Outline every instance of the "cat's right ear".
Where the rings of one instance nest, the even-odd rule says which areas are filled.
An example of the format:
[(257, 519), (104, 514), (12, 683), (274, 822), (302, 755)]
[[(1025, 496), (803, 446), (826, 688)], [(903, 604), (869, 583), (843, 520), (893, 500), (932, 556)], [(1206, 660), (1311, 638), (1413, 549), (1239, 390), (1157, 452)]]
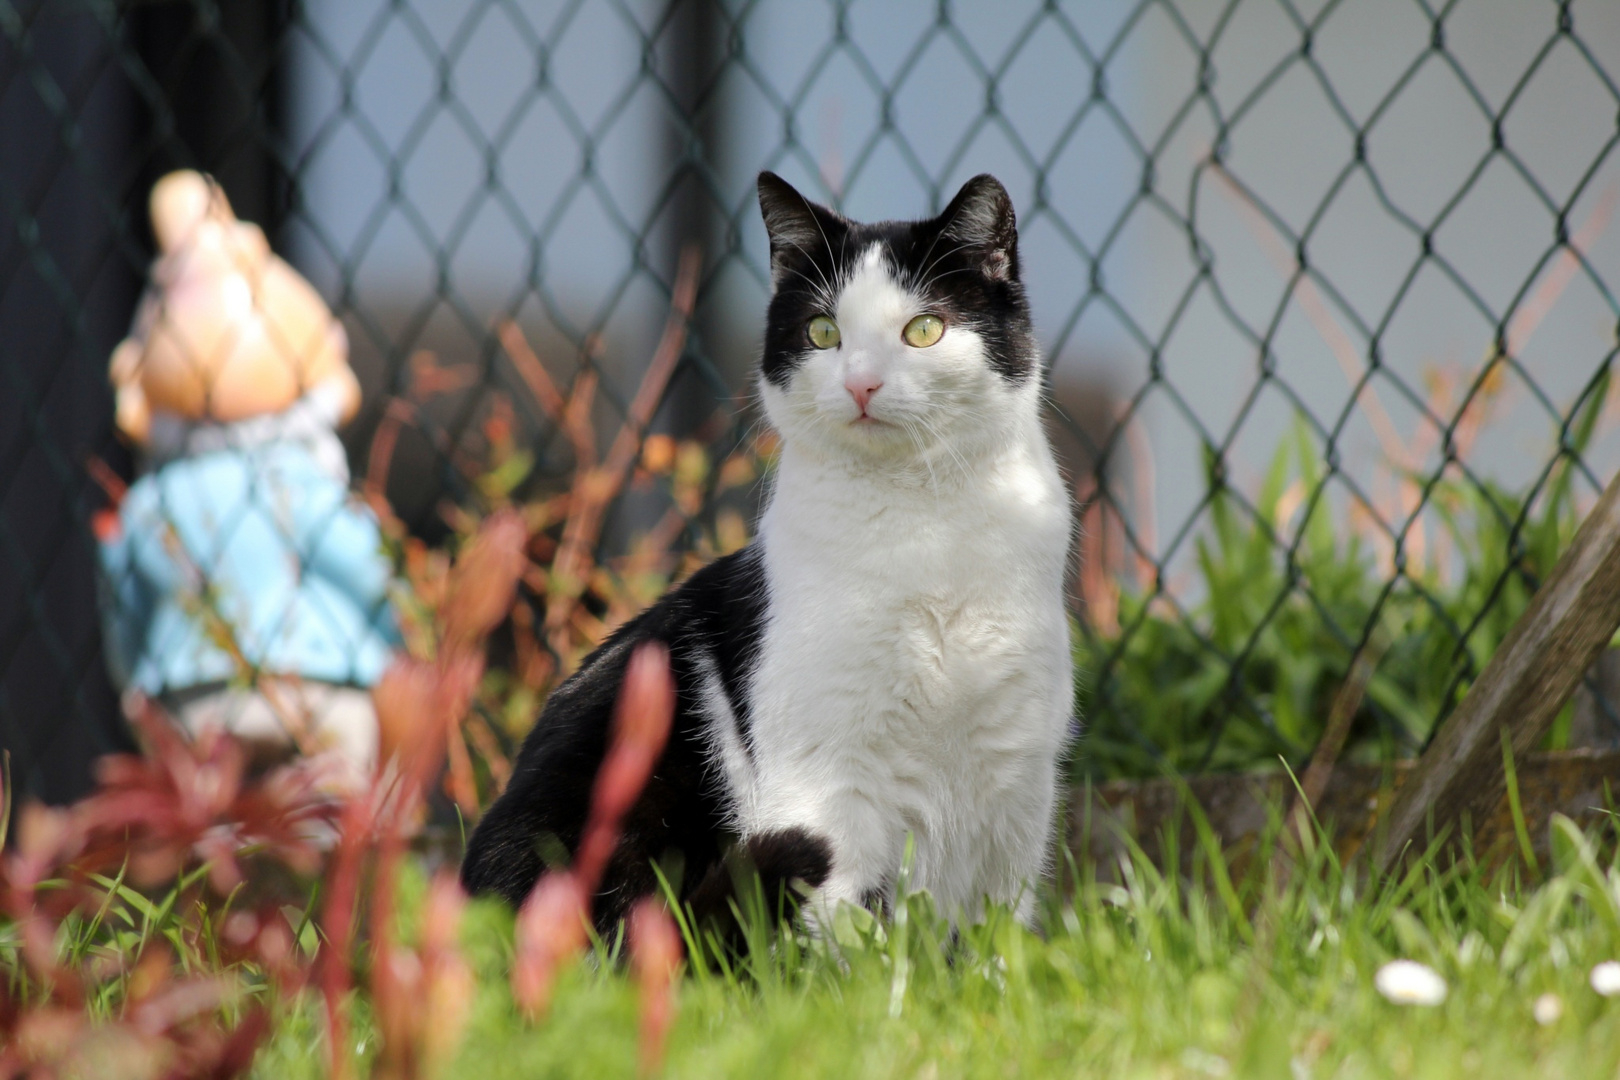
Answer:
[(997, 280), (1019, 279), (1016, 217), (1010, 197), (1002, 184), (990, 174), (981, 174), (968, 180), (937, 220), (943, 235), (961, 244), (967, 255), (987, 277)]
[(833, 211), (812, 202), (779, 176), (768, 170), (758, 176), (758, 194), (762, 216), (769, 238), (773, 288), (780, 288), (794, 258), (814, 259), (813, 253), (825, 248), (830, 261), (833, 257), (829, 236), (843, 228), (843, 219)]

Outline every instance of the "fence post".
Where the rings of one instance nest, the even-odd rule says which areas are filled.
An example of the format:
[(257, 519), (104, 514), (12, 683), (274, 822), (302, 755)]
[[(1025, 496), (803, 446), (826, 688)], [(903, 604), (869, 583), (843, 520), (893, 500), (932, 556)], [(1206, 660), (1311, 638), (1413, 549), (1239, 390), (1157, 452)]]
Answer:
[(1429, 819), (1436, 830), (1457, 824), (1465, 817), (1478, 823), (1503, 797), (1502, 732), (1508, 736), (1514, 755), (1521, 758), (1532, 750), (1620, 625), (1620, 477), (1611, 478), (1597, 504), (1457, 709), (1446, 719), (1395, 798), (1373, 848), (1373, 864), (1381, 873), (1391, 870), (1422, 835)]

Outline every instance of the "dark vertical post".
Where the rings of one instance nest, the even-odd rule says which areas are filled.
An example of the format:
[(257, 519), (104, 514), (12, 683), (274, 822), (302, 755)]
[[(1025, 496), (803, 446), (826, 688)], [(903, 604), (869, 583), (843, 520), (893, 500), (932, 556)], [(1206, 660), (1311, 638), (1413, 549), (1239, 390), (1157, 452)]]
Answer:
[[(659, 49), (660, 66), (679, 111), (675, 122), (666, 127), (664, 154), (673, 186), (671, 202), (659, 240), (658, 265), (673, 276), (683, 248), (694, 243), (703, 251), (705, 273), (711, 270), (724, 254), (725, 217), (710, 188), (717, 173), (724, 129), (723, 103), (720, 91), (722, 19), (717, 0), (670, 0), (668, 19)], [(688, 434), (714, 410), (714, 394), (692, 370), (678, 371), (659, 414), (660, 427)], [(713, 306), (703, 304), (701, 296), (689, 328), (688, 351), (702, 353), (717, 338)]]
[(158, 100), (143, 99), (139, 123), (144, 143), (146, 186), (173, 168), (198, 168), (220, 180), (238, 216), (261, 226), (274, 244), (287, 209), (290, 181), (276, 153), (285, 128), (286, 72), (283, 41), (291, 20), (287, 0), (171, 0), (134, 8), (130, 14), (131, 41), (161, 96)]
[(95, 13), (66, 5), (24, 2), (0, 28), (0, 749), (9, 752), (18, 796), (65, 802), (85, 790), (93, 757), (127, 744), (99, 645), (95, 548), (86, 523), (98, 497), (85, 465), (94, 456), (126, 469), (129, 462), (111, 432), (112, 402), (105, 375), (106, 357), (125, 329), (137, 290), (141, 254), (124, 227), (132, 90), (117, 74), (116, 40)]

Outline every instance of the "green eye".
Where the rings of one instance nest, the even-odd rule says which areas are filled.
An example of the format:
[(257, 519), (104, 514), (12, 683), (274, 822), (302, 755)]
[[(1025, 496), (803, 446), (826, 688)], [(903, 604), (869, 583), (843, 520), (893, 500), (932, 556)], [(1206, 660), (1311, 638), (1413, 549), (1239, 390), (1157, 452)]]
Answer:
[(937, 315), (923, 314), (912, 319), (905, 327), (902, 335), (905, 342), (912, 347), (923, 348), (931, 346), (940, 340), (944, 332), (944, 323)]
[(840, 332), (837, 325), (832, 319), (825, 316), (818, 316), (811, 319), (807, 325), (807, 334), (811, 343), (815, 348), (824, 350), (838, 346), (841, 340)]

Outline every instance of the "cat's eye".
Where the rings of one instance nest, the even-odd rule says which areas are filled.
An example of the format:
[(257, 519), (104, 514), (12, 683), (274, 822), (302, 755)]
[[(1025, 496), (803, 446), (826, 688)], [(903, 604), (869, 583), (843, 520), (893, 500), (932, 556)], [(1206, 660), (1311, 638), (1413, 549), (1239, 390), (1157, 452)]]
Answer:
[(837, 325), (832, 319), (825, 316), (816, 316), (810, 320), (807, 326), (807, 335), (811, 343), (815, 348), (824, 350), (837, 347), (842, 339)]
[(923, 314), (915, 317), (905, 326), (902, 335), (905, 342), (912, 347), (923, 348), (931, 346), (940, 340), (945, 328), (942, 319), (932, 314)]

